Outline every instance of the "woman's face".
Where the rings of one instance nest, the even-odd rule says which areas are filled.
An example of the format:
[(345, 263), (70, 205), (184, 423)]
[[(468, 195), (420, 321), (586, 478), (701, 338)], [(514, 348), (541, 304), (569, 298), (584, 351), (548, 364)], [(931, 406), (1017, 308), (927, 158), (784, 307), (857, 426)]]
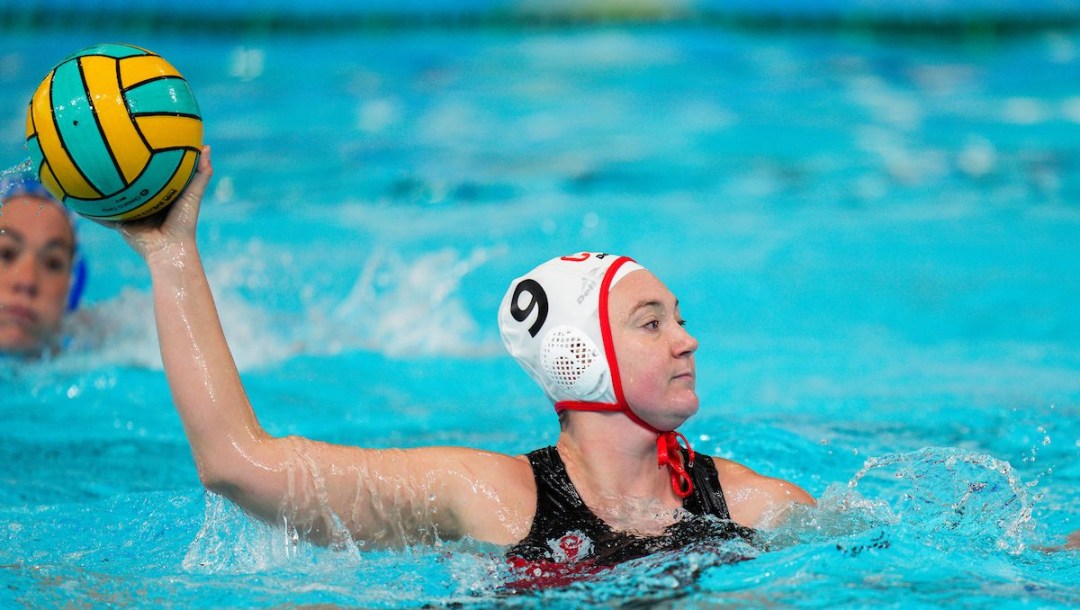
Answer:
[(30, 195), (13, 197), (0, 206), (0, 351), (36, 354), (55, 342), (65, 310), (72, 270), (74, 237), (71, 226), (64, 212), (54, 202)]
[(694, 355), (699, 343), (684, 329), (676, 298), (653, 274), (645, 270), (637, 270), (626, 275), (611, 289), (608, 305), (612, 336), (624, 397), (636, 415), (663, 432), (676, 428), (698, 411), (699, 403), (695, 388), (696, 377)]

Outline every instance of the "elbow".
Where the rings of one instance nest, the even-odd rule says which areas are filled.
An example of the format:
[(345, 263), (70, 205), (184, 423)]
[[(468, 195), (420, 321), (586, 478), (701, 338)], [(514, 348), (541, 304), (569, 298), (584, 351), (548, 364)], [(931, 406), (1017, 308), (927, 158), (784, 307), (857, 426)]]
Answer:
[(197, 465), (197, 471), (200, 483), (208, 491), (234, 500), (242, 492), (244, 477), (236, 468), (226, 468), (219, 464), (209, 463), (200, 461)]
[(207, 491), (221, 496), (237, 506), (247, 513), (267, 523), (274, 523), (278, 521), (282, 504), (282, 497), (274, 477), (266, 478), (267, 472), (254, 464), (244, 465), (234, 463), (223, 465), (200, 465), (198, 471), (200, 482)]
[(225, 497), (235, 501), (237, 497), (242, 494), (243, 481), (234, 477), (223, 476), (223, 473), (219, 471), (210, 471), (199, 469), (199, 480), (203, 487), (208, 491)]
[(226, 446), (196, 452), (196, 466), (199, 479), (203, 487), (209, 491), (226, 497), (234, 501), (250, 493), (259, 486), (266, 475), (275, 471), (274, 465), (267, 462), (271, 456), (266, 454), (263, 442), (253, 442), (242, 449), (233, 442)]

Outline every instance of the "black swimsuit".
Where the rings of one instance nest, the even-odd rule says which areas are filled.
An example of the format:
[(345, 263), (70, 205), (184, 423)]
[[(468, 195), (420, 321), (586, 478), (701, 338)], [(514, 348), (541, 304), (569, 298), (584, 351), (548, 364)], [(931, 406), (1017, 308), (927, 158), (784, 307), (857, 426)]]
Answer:
[(628, 560), (662, 551), (678, 549), (697, 540), (742, 538), (750, 542), (756, 537), (754, 530), (731, 522), (729, 512), (721, 489), (715, 464), (710, 456), (697, 454), (689, 471), (693, 481), (693, 493), (683, 501), (683, 508), (692, 515), (669, 526), (662, 535), (644, 536), (614, 530), (587, 507), (576, 490), (555, 447), (548, 447), (528, 453), (537, 487), (537, 508), (529, 534), (506, 552), (512, 566), (537, 575), (559, 565), (576, 564), (593, 568), (606, 568)]

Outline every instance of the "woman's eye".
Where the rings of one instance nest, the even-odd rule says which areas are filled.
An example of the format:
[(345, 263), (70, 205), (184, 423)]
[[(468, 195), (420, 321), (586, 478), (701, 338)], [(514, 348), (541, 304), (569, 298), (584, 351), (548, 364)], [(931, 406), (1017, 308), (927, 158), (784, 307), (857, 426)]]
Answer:
[(52, 256), (45, 259), (45, 268), (51, 272), (63, 273), (67, 271), (70, 266), (70, 261), (68, 258), (60, 256)]
[(655, 330), (659, 328), (660, 324), (658, 320), (652, 320), (654, 321), (650, 321), (645, 324), (645, 328), (647, 328), (651, 330)]
[(18, 250), (14, 248), (10, 247), (2, 247), (0, 250), (0, 263), (5, 265), (10, 264), (15, 261), (18, 255)]

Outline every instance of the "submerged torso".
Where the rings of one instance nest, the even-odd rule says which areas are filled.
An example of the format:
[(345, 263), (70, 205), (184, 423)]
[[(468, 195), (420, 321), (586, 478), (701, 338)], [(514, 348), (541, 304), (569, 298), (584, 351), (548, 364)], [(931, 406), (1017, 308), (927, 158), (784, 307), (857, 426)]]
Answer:
[(517, 568), (538, 574), (559, 564), (578, 565), (590, 568), (603, 568), (658, 552), (677, 549), (697, 540), (742, 538), (750, 541), (754, 536), (754, 530), (732, 523), (713, 460), (710, 456), (698, 454), (689, 470), (694, 482), (693, 493), (683, 501), (683, 509), (690, 514), (668, 526), (660, 535), (648, 536), (614, 529), (589, 509), (578, 494), (555, 447), (547, 447), (527, 454), (537, 486), (536, 512), (528, 536), (507, 550), (507, 558)]

